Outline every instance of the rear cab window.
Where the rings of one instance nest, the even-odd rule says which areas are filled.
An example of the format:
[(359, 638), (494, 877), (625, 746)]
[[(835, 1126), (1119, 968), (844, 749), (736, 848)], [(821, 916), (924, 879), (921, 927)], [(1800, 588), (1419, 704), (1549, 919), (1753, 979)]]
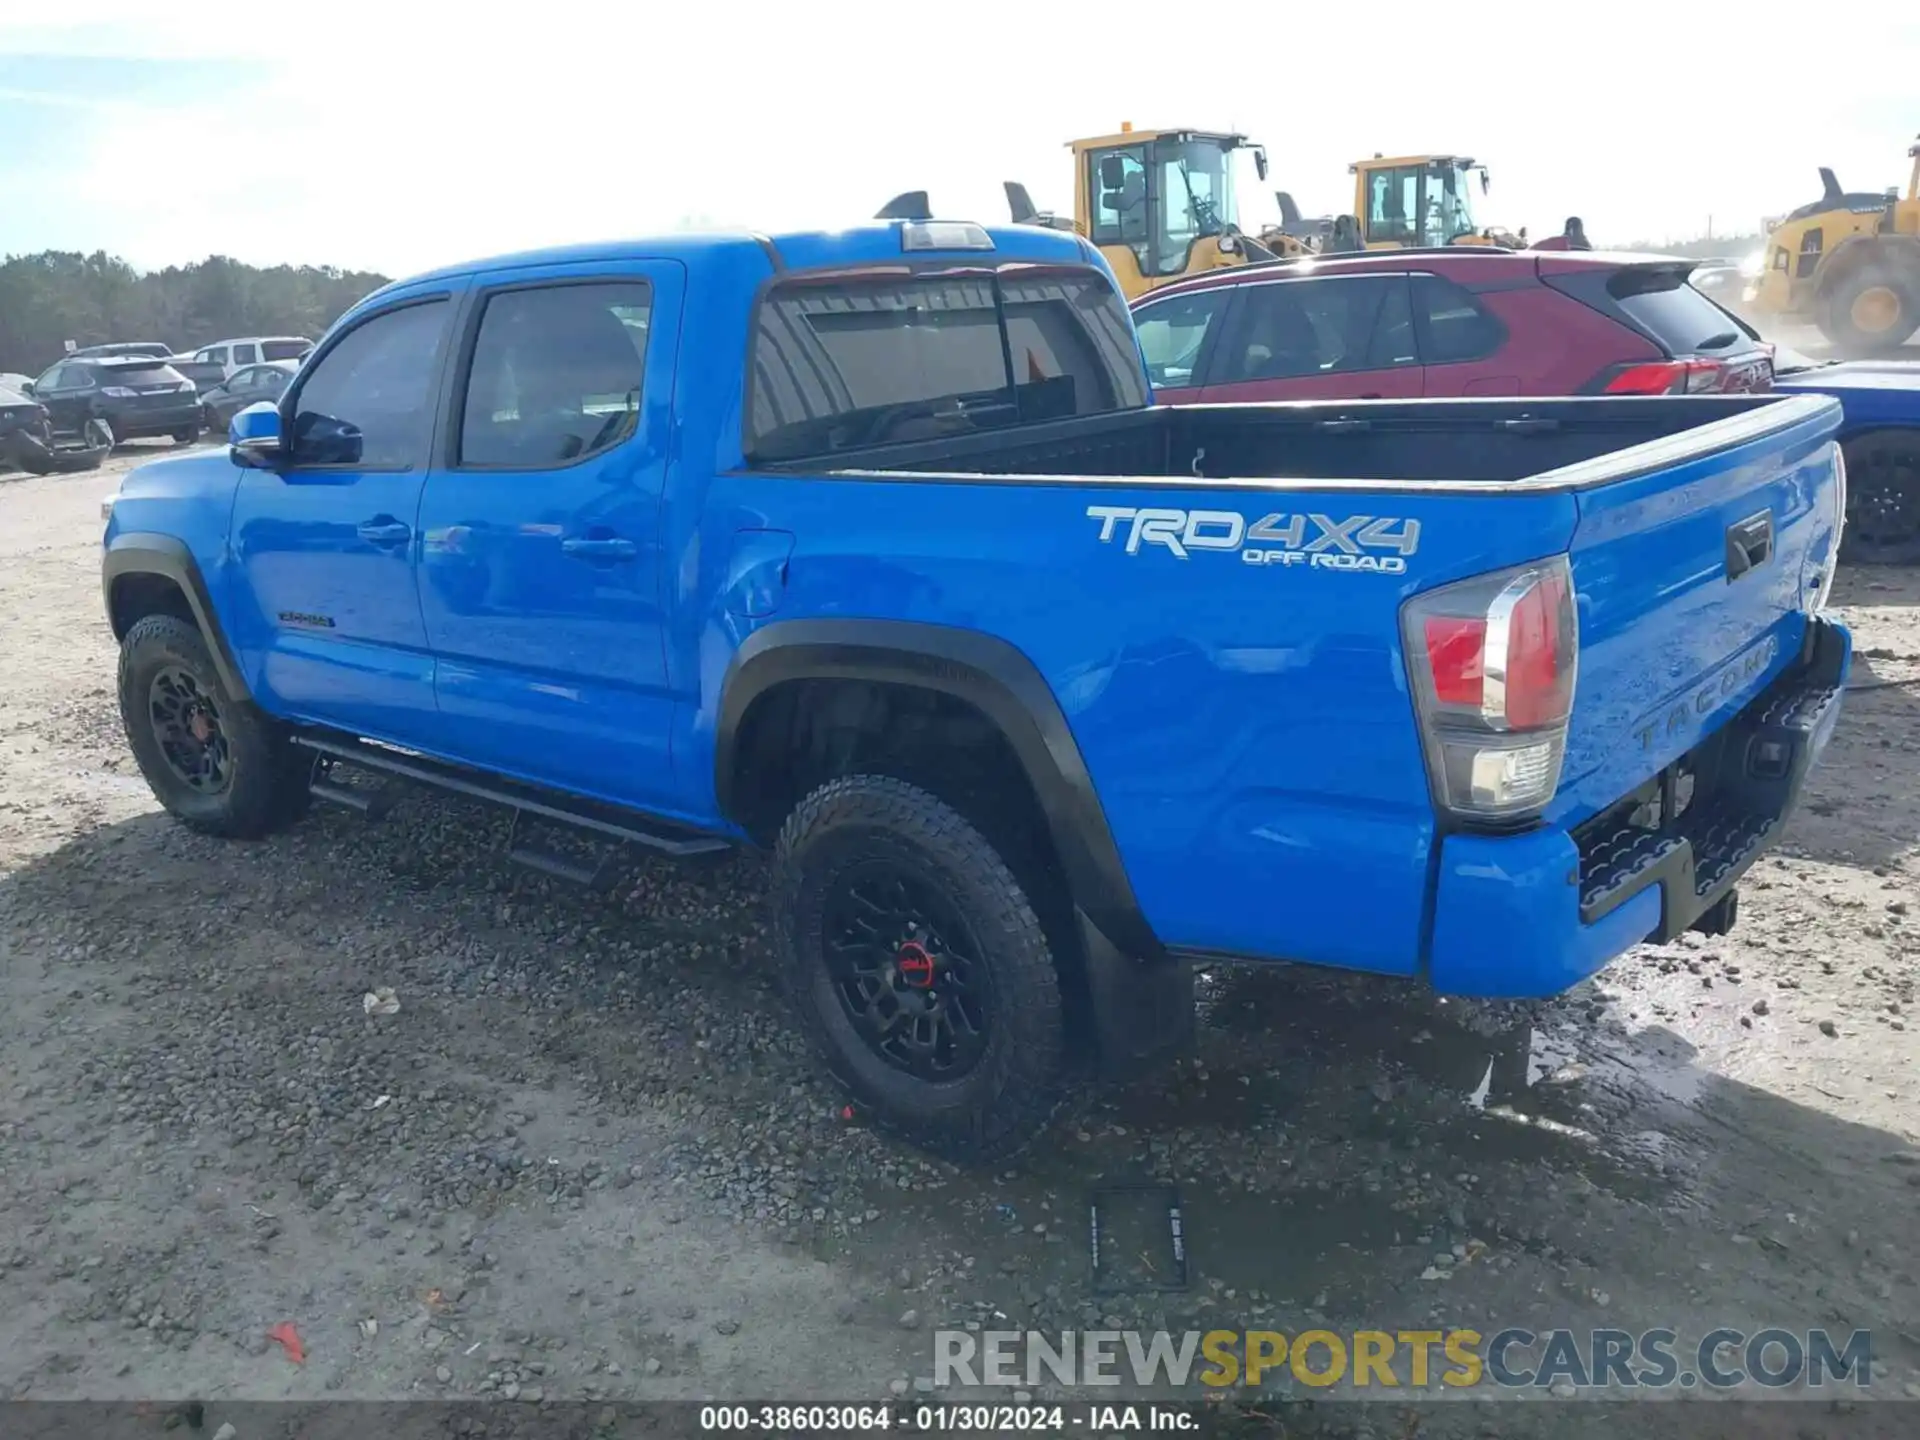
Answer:
[(1086, 268), (1011, 265), (995, 271), (980, 270), (801, 277), (774, 285), (760, 304), (749, 377), (750, 398), (745, 449), (749, 463), (778, 463), (826, 456), (867, 446), (931, 439), (1144, 406), (1148, 398), (1133, 329), (1123, 300), (1105, 275)]
[(261, 343), (262, 356), (267, 361), (297, 360), (312, 348), (307, 342), (288, 340), (268, 340)]

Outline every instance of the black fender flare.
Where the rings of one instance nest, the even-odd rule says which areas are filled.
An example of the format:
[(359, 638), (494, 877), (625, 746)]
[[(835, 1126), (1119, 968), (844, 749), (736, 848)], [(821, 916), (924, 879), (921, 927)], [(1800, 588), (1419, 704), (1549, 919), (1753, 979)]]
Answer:
[(980, 632), (919, 622), (854, 619), (810, 619), (774, 622), (755, 631), (736, 651), (723, 682), (715, 735), (715, 795), (721, 814), (735, 817), (734, 773), (741, 725), (757, 699), (773, 687), (792, 680), (841, 678), (908, 685), (942, 692), (973, 705), (1002, 731), (1039, 799), (1073, 899), (1082, 914), (1120, 953), (1141, 959), (1159, 958), (1166, 952), (1139, 907), (1085, 762), (1052, 690), (1030, 659), (1010, 643)]
[(249, 703), (252, 698), (219, 621), (218, 614), (195, 557), (187, 545), (175, 536), (145, 532), (126, 532), (114, 537), (104, 552), (102, 562), (103, 601), (117, 640), (124, 637), (115, 620), (114, 593), (116, 582), (130, 575), (153, 575), (171, 581), (184, 595), (193, 619), (205, 639), (222, 686), (233, 699)]

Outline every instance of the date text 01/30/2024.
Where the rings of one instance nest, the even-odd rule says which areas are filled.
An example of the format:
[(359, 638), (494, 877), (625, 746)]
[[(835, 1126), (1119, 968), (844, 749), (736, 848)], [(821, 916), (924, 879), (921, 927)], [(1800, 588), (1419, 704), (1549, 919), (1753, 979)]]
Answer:
[(910, 1405), (717, 1405), (701, 1407), (699, 1424), (702, 1431), (750, 1433), (800, 1433), (847, 1435), (896, 1429), (924, 1433), (954, 1432), (999, 1433), (1010, 1431), (1061, 1432), (1079, 1430), (1100, 1433), (1131, 1430), (1173, 1432), (1198, 1431), (1201, 1407), (1180, 1405), (1090, 1404), (1071, 1406), (1036, 1404), (942, 1404)]

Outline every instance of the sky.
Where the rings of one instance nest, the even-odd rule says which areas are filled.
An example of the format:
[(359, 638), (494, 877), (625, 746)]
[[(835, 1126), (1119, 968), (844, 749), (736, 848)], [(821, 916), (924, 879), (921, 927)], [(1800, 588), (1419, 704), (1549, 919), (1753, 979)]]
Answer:
[(1598, 244), (1743, 231), (1818, 194), (1817, 165), (1831, 165), (1849, 190), (1905, 186), (1919, 118), (1920, 8), (1887, 0), (1845, 0), (1812, 25), (1804, 0), (1690, 7), (1636, 0), (1600, 4), (1370, 3), (1180, 8), (1162, 3), (778, 4), (650, 4), (645, 0), (547, 0), (496, 9), (412, 0), (278, 0), (262, 6), (176, 6), (148, 0), (0, 0), (0, 253), (105, 249), (146, 270), (221, 253), (255, 264), (310, 263), (402, 273), (535, 246), (702, 227), (830, 228), (864, 219), (898, 191), (925, 188), (943, 217), (1004, 221), (1003, 179), (1023, 180), (1041, 207), (1071, 208), (1070, 138), (1159, 125), (1243, 131), (1267, 147), (1271, 181), (1241, 175), (1242, 225), (1274, 218), (1273, 188), (1289, 189), (1309, 215), (1351, 206), (1350, 161), (1372, 153), (1466, 152), (1490, 165), (1492, 192), (1474, 198), (1482, 219), (1546, 234), (1577, 213)]

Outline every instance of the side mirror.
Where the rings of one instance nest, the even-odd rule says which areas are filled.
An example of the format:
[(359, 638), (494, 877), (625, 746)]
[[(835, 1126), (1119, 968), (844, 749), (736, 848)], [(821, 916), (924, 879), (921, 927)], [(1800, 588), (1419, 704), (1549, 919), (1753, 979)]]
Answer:
[(244, 407), (234, 415), (229, 426), (230, 457), (236, 465), (255, 468), (268, 468), (285, 460), (287, 455), (277, 408), (264, 402)]
[(1121, 157), (1114, 155), (1106, 155), (1100, 160), (1098, 172), (1102, 190), (1117, 191), (1122, 188), (1125, 177), (1125, 168)]
[(296, 458), (301, 465), (348, 466), (359, 464), (363, 455), (363, 433), (358, 425), (323, 414), (308, 412), (296, 416), (290, 441), (287, 446), (289, 458)]
[(1257, 175), (1260, 181), (1264, 182), (1268, 179), (1269, 170), (1268, 157), (1263, 147), (1254, 147), (1254, 159)]
[(30, 397), (35, 393), (32, 381), (23, 381), (18, 388), (23, 395)]

